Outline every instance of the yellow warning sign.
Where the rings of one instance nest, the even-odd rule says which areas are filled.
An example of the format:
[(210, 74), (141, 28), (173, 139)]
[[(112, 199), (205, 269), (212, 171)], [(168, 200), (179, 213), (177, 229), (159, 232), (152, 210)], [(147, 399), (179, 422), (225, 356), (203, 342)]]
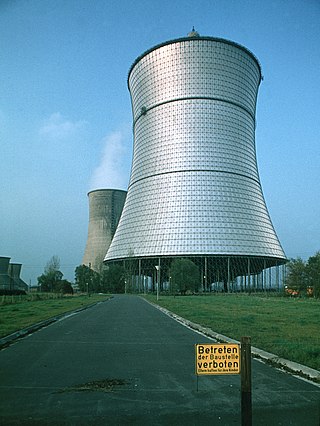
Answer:
[(240, 344), (195, 344), (196, 354), (196, 375), (223, 374), (240, 374)]

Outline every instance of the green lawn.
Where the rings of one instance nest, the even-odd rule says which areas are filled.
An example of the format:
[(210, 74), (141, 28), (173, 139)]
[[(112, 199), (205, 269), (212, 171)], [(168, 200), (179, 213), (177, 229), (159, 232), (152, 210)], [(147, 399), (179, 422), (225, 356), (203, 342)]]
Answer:
[(250, 336), (253, 346), (275, 354), (281, 357), (297, 362), (315, 369), (320, 370), (320, 301), (315, 299), (298, 299), (282, 297), (269, 297), (256, 295), (234, 294), (216, 294), (200, 296), (160, 296), (158, 303), (155, 296), (147, 296), (147, 299), (162, 306), (184, 318), (209, 328), (216, 332), (240, 341), (242, 336)]
[(66, 312), (75, 310), (96, 302), (105, 300), (111, 296), (103, 295), (91, 295), (91, 297), (84, 295), (67, 296), (59, 297), (56, 295), (40, 294), (31, 294), (27, 296), (0, 296), (0, 338), (22, 329), (36, 323)]

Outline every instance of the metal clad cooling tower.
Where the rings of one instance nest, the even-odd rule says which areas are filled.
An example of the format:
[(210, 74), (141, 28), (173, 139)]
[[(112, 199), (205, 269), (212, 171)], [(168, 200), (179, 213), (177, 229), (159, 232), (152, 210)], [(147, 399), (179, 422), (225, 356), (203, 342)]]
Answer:
[[(247, 272), (249, 259), (258, 261), (251, 263), (249, 274), (261, 272), (264, 268), (284, 263), (286, 258), (273, 227), (264, 201), (257, 168), (255, 146), (255, 116), (257, 92), (261, 79), (261, 69), (258, 61), (249, 50), (233, 42), (219, 38), (203, 37), (194, 32), (187, 37), (169, 41), (154, 47), (138, 57), (129, 71), (128, 84), (132, 102), (134, 134), (134, 147), (132, 168), (127, 197), (120, 222), (105, 260), (168, 258), (177, 257), (208, 257), (214, 259), (228, 260), (220, 277), (232, 278)], [(231, 274), (230, 260), (233, 263)]]
[(89, 217), (88, 236), (82, 264), (89, 266), (97, 272), (101, 272), (101, 268), (103, 264), (103, 260), (111, 242), (119, 221), (126, 197), (126, 191), (110, 189), (102, 189), (98, 190), (95, 190), (88, 193), (89, 203)]

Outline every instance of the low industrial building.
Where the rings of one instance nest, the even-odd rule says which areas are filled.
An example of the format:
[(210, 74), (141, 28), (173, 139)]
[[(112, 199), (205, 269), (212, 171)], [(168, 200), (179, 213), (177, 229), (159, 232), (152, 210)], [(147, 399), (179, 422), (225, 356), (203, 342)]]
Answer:
[(0, 290), (28, 290), (28, 286), (20, 277), (21, 270), (22, 264), (18, 263), (10, 263), (10, 257), (0, 257)]

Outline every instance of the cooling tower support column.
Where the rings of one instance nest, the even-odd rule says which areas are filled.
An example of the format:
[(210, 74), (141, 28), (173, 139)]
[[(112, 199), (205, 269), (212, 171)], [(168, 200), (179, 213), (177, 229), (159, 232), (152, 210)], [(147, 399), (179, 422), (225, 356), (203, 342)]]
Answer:
[(260, 273), (264, 268), (287, 262), (286, 258), (271, 222), (262, 192), (257, 166), (255, 147), (255, 113), (258, 88), (261, 81), (261, 69), (258, 60), (248, 49), (228, 40), (200, 36), (195, 32), (189, 37), (173, 40), (153, 47), (136, 59), (129, 72), (128, 84), (132, 102), (134, 137), (134, 147), (131, 174), (127, 197), (119, 225), (105, 259), (107, 262), (128, 259), (142, 259), (142, 267), (149, 268), (146, 263), (157, 265), (157, 259), (161, 258), (161, 271), (164, 278), (172, 259), (178, 257), (187, 257), (196, 262), (207, 257), (208, 269), (206, 275), (209, 287), (217, 274), (226, 291), (237, 277)]

